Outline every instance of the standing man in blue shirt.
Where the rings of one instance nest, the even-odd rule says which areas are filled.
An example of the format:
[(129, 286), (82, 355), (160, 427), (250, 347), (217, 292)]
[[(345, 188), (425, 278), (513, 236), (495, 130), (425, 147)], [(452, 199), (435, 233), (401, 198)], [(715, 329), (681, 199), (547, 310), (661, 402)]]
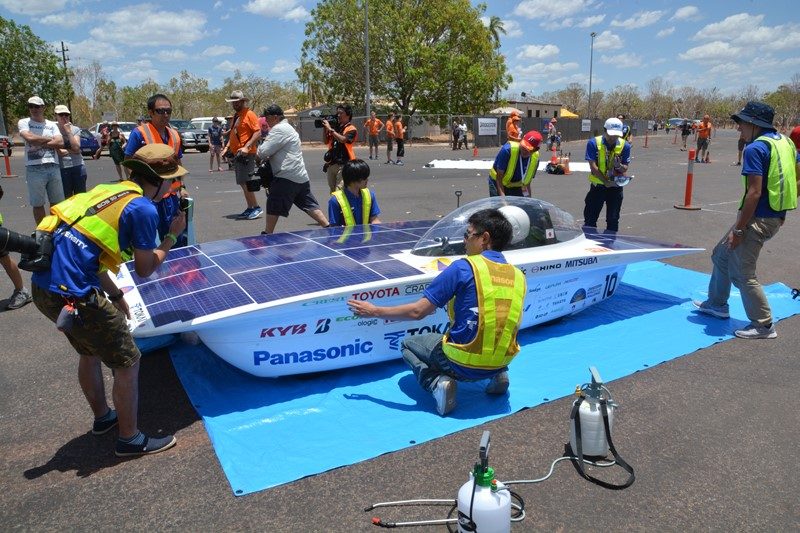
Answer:
[(605, 204), (606, 210), (606, 231), (616, 233), (618, 230), (621, 207), (623, 200), (623, 188), (616, 182), (615, 178), (626, 174), (630, 160), (631, 145), (622, 138), (624, 134), (622, 121), (617, 118), (609, 118), (604, 125), (604, 134), (590, 139), (587, 143), (585, 159), (589, 164), (590, 170), (589, 176), (590, 188), (585, 198), (584, 219), (584, 227), (592, 231), (597, 231), (597, 220)]
[(526, 133), (520, 141), (510, 140), (503, 145), (497, 155), (490, 171), (488, 181), (490, 197), (497, 196), (523, 196), (530, 197), (531, 193), (530, 185), (535, 176), (539, 160), (539, 149), (542, 139), (541, 135), (538, 131), (532, 130)]
[(777, 234), (785, 220), (786, 212), (797, 207), (798, 181), (800, 174), (800, 156), (789, 138), (778, 133), (773, 126), (774, 110), (768, 104), (750, 100), (740, 112), (730, 116), (738, 125), (741, 139), (748, 143), (743, 153), (742, 180), (744, 191), (734, 225), (728, 230), (712, 252), (713, 269), (706, 302), (693, 301), (700, 312), (725, 320), (730, 317), (728, 301), (732, 284), (739, 289), (746, 314), (750, 321), (749, 325), (734, 332), (737, 337), (747, 339), (771, 339), (777, 337), (769, 304), (756, 275), (757, 260), (764, 243)]
[(433, 395), (438, 415), (445, 416), (456, 407), (457, 380), (467, 381), (490, 380), (485, 390), (489, 394), (506, 394), (509, 384), (507, 366), (519, 351), (516, 336), (521, 323), (526, 286), (525, 277), (519, 269), (506, 263), (502, 251), (512, 239), (512, 227), (504, 212), (498, 209), (485, 209), (474, 213), (469, 217), (464, 235), (466, 258), (456, 260), (435, 278), (416, 302), (390, 307), (380, 307), (366, 301), (352, 300), (347, 302), (351, 310), (360, 317), (377, 317), (396, 320), (417, 320), (431, 314), (439, 307), (447, 307), (450, 315), (450, 327), (444, 336), (435, 333), (408, 337), (402, 343), (403, 358), (411, 367), (421, 387)]

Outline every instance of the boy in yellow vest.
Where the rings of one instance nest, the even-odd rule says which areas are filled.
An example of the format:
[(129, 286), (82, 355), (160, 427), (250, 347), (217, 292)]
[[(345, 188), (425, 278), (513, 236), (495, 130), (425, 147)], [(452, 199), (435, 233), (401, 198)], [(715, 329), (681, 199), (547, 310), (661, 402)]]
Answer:
[(490, 379), (485, 391), (490, 394), (505, 394), (509, 385), (507, 366), (519, 351), (516, 337), (521, 323), (526, 284), (524, 275), (519, 269), (506, 263), (502, 251), (511, 240), (513, 230), (509, 221), (499, 209), (484, 209), (469, 216), (464, 237), (466, 258), (455, 261), (435, 278), (416, 302), (390, 307), (379, 307), (367, 301), (351, 300), (347, 304), (357, 316), (401, 320), (418, 320), (433, 313), (439, 307), (448, 307), (451, 325), (444, 336), (434, 333), (407, 337), (402, 343), (403, 358), (409, 364), (422, 388), (432, 393), (438, 414), (445, 416), (456, 407), (457, 381), (474, 381)]
[(330, 197), (328, 205), (328, 218), (331, 226), (350, 226), (366, 224), (380, 224), (378, 217), (380, 210), (374, 192), (368, 188), (368, 180), (370, 173), (370, 167), (366, 162), (360, 159), (355, 159), (345, 163), (342, 170), (343, 182), (343, 189), (335, 191)]

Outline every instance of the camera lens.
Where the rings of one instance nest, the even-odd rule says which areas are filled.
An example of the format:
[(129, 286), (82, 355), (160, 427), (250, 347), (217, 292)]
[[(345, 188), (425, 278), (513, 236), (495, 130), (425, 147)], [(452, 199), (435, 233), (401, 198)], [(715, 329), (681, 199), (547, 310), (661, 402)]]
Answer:
[(35, 254), (38, 250), (38, 246), (34, 238), (11, 231), (6, 228), (0, 227), (0, 251), (17, 252), (25, 254)]

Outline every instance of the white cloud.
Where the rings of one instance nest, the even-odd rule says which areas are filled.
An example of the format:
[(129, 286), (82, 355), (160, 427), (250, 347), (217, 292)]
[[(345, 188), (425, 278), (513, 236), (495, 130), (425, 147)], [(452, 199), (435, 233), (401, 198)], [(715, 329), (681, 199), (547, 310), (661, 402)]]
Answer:
[(714, 66), (708, 70), (708, 75), (721, 76), (730, 76), (741, 75), (742, 71), (742, 67), (740, 64), (733, 62), (725, 62)]
[(274, 66), (271, 68), (270, 72), (274, 74), (280, 74), (290, 72), (288, 73), (294, 72), (295, 69), (299, 67), (299, 64), (290, 62), (282, 59), (279, 59), (274, 62)]
[(184, 51), (176, 49), (175, 50), (171, 50), (162, 50), (154, 54), (159, 61), (164, 62), (175, 62), (187, 60), (188, 56)]
[(676, 10), (675, 14), (669, 20), (696, 20), (700, 18), (700, 11), (697, 7), (689, 5), (680, 8)]
[(123, 68), (124, 72), (121, 76), (124, 79), (132, 81), (142, 81), (148, 79), (156, 79), (159, 73), (159, 71), (153, 67), (152, 62), (147, 59), (141, 60), (125, 64)]
[(260, 52), (265, 52), (269, 51), (270, 48), (267, 46), (260, 46), (257, 50)]
[(522, 0), (514, 9), (513, 14), (519, 16), (530, 19), (536, 19), (559, 20), (580, 13), (596, 3), (594, 0)]
[(223, 45), (212, 45), (204, 50), (201, 54), (208, 57), (212, 57), (224, 55), (230, 55), (235, 52), (235, 48), (231, 46)]
[(305, 8), (301, 6), (297, 6), (287, 12), (282, 18), (285, 20), (295, 21), (299, 21), (309, 18), (310, 14)]
[(310, 14), (304, 7), (297, 5), (297, 0), (252, 0), (243, 6), (245, 11), (266, 17), (297, 21), (307, 18)]
[(664, 12), (662, 11), (643, 11), (627, 17), (621, 21), (616, 19), (611, 22), (611, 26), (618, 27), (622, 27), (628, 29), (633, 29), (645, 27), (654, 24), (660, 20)]
[(218, 9), (222, 7), (224, 5), (222, 1), (221, 0), (217, 0), (213, 5), (213, 9)]
[(506, 37), (510, 38), (514, 38), (522, 36), (523, 32), (520, 25), (517, 21), (513, 20), (507, 19), (502, 20), (503, 26), (506, 31)]
[(597, 25), (601, 23), (605, 19), (606, 15), (602, 14), (603, 15), (598, 15), (592, 16), (585, 18), (582, 22), (575, 24), (575, 27), (584, 28), (589, 28)]
[(642, 57), (631, 53), (622, 53), (614, 56), (602, 55), (600, 59), (600, 63), (612, 65), (618, 68), (632, 68), (641, 66), (643, 64)]
[[(568, 76), (559, 77), (548, 80), (549, 85), (561, 86), (565, 86), (571, 83), (588, 83), (588, 74), (582, 73), (575, 73)], [(595, 82), (599, 79), (593, 76)]]
[(675, 27), (674, 26), (667, 28), (663, 29), (658, 32), (657, 32), (656, 36), (660, 38), (666, 37), (674, 33), (675, 29)]
[(741, 13), (727, 17), (719, 22), (709, 24), (697, 32), (693, 39), (698, 40), (707, 40), (711, 41), (718, 40), (730, 40), (740, 34), (752, 31), (760, 26), (765, 15), (751, 15), (747, 13)]
[(606, 30), (595, 37), (594, 48), (598, 50), (610, 50), (619, 49), (624, 46), (622, 39), (618, 35), (614, 34), (609, 30)]
[(0, 6), (13, 13), (27, 15), (39, 15), (61, 11), (63, 10), (67, 3), (67, 0), (0, 0)]
[(709, 61), (726, 60), (739, 54), (742, 49), (730, 45), (730, 43), (719, 41), (716, 41), (692, 48), (683, 53), (679, 54), (680, 58), (685, 60), (702, 61)]
[[(77, 66), (85, 65), (93, 61), (97, 61), (103, 64), (110, 60), (122, 57), (124, 51), (116, 47), (105, 46), (94, 40), (89, 39), (79, 42), (64, 42), (65, 46), (69, 49), (70, 62)], [(61, 41), (52, 43), (53, 48), (60, 49)]]
[(579, 65), (575, 62), (564, 63), (556, 62), (547, 64), (542, 62), (534, 64), (518, 67), (513, 70), (514, 74), (524, 78), (527, 76), (532, 77), (546, 77), (558, 74), (564, 74), (568, 71), (571, 71), (577, 69)]
[(560, 49), (556, 46), (551, 44), (545, 45), (526, 45), (518, 48), (519, 52), (516, 56), (517, 59), (538, 60), (551, 58), (558, 55)]
[[(191, 44), (203, 38), (207, 20), (204, 14), (195, 10), (172, 11), (163, 10), (153, 4), (142, 4), (112, 11), (98, 16), (101, 20), (100, 24), (89, 31), (90, 35), (97, 40), (106, 43), (112, 43), (116, 46), (123, 45), (148, 47), (159, 46), (173, 46), (177, 43), (184, 45)], [(147, 26), (144, 32), (140, 31), (145, 13)]]
[(93, 17), (93, 13), (86, 11), (81, 12), (71, 13), (60, 13), (52, 14), (39, 18), (37, 22), (47, 25), (57, 26), (60, 28), (73, 29), (89, 22)]
[(228, 60), (226, 60), (213, 67), (217, 70), (228, 72), (233, 72), (237, 70), (244, 72), (249, 71), (253, 71), (258, 69), (258, 65), (255, 64), (249, 61), (232, 62)]

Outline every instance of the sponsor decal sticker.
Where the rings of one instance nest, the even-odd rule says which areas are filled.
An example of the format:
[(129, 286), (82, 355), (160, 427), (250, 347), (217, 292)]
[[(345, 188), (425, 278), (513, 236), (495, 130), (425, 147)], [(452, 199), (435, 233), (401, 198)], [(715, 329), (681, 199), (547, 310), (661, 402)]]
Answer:
[(335, 346), (318, 348), (311, 350), (306, 350), (282, 353), (277, 353), (265, 351), (253, 351), (253, 362), (254, 366), (271, 365), (302, 364), (323, 361), (327, 359), (333, 359), (365, 355), (371, 353), (374, 346), (371, 341), (362, 341), (356, 338), (352, 343)]

